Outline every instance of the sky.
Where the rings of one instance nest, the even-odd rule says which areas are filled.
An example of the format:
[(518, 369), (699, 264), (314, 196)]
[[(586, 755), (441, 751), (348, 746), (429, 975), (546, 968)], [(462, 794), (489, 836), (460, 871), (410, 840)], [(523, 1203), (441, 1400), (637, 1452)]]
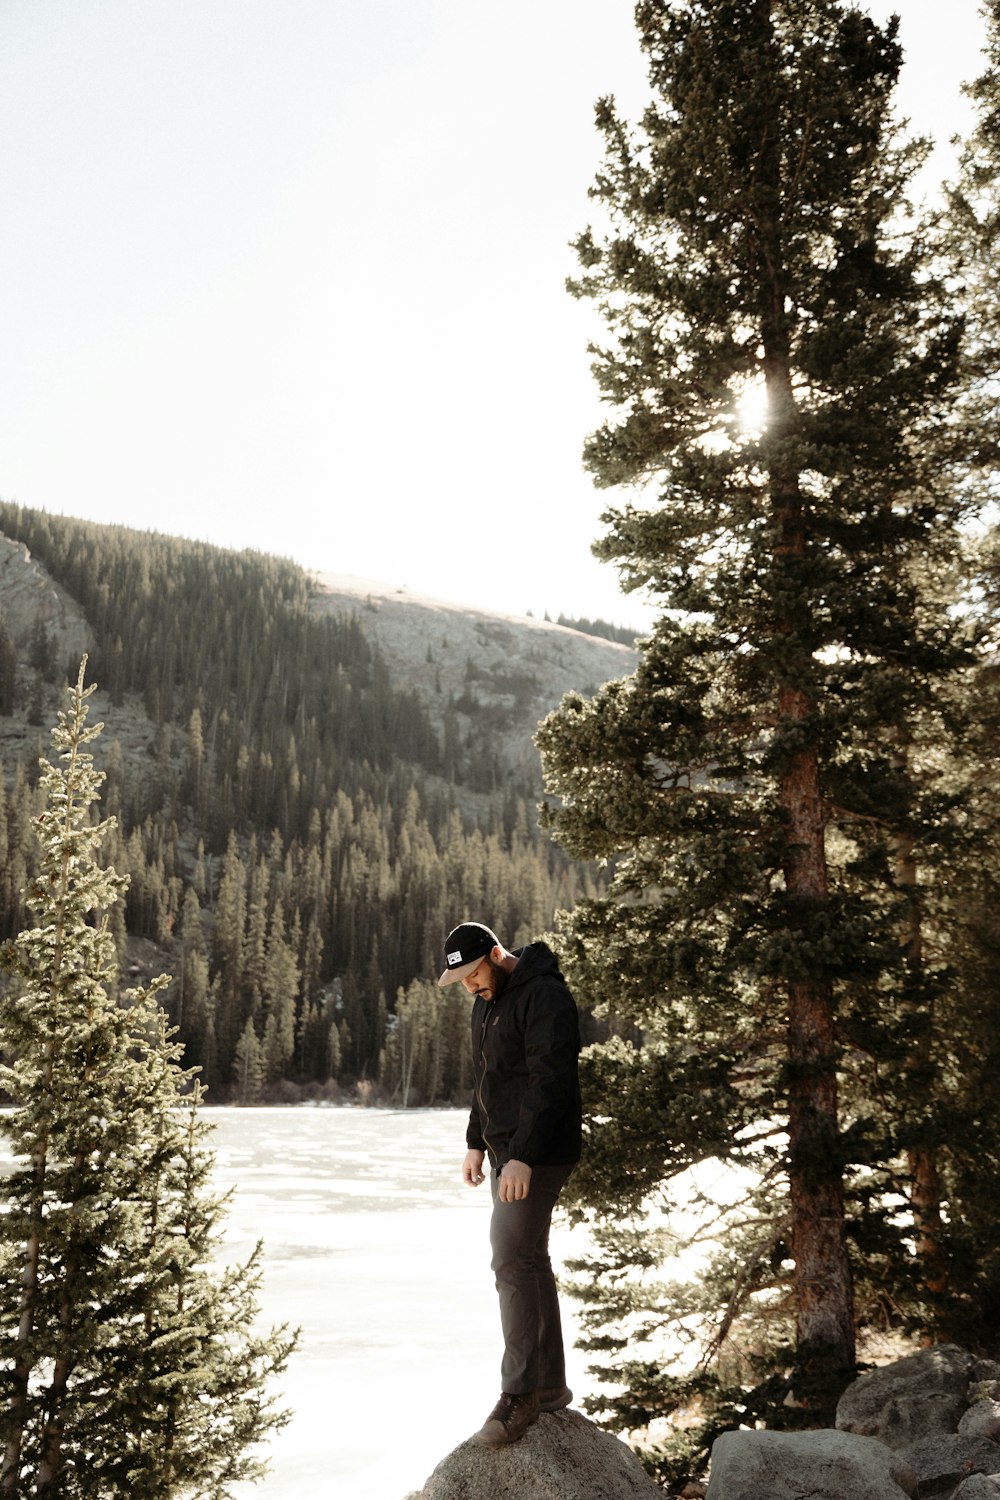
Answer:
[[(592, 103), (609, 93), (634, 117), (646, 93), (629, 0), (196, 0), (0, 0), (0, 497), (53, 512), (282, 554), (320, 572), (355, 575), (432, 597), (514, 614), (589, 616), (645, 627), (649, 609), (589, 552), (612, 494), (594, 489), (580, 462), (583, 439), (602, 419), (585, 346), (602, 332), (592, 312), (563, 289), (575, 265), (569, 242), (592, 218), (587, 192), (600, 159)], [(970, 118), (959, 86), (979, 72), (983, 25), (974, 1), (935, 0), (870, 0), (876, 20), (898, 10), (907, 60), (898, 100), (915, 128), (943, 143)], [(949, 163), (942, 146), (926, 180), (937, 180)]]

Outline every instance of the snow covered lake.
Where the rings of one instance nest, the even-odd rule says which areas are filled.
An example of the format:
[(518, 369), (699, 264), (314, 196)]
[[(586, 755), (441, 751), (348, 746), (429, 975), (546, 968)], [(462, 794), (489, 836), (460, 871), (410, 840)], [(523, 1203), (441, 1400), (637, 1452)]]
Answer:
[[(491, 1203), (488, 1184), (470, 1190), (461, 1181), (466, 1111), (301, 1107), (205, 1108), (216, 1159), (215, 1186), (233, 1192), (220, 1253), (225, 1262), (244, 1261), (258, 1239), (264, 1240), (261, 1327), (285, 1323), (301, 1329), (301, 1341), (275, 1393), (292, 1417), (269, 1446), (270, 1473), (258, 1484), (234, 1486), (237, 1500), (399, 1500), (420, 1489), (440, 1459), (481, 1425), (498, 1396), (501, 1341), (488, 1238)], [(746, 1174), (708, 1162), (684, 1175), (693, 1201), (716, 1202), (736, 1202), (749, 1180)], [(596, 1389), (575, 1346), (576, 1304), (562, 1298), (568, 1379), (577, 1400)], [(557, 1211), (550, 1242), (556, 1270), (588, 1249), (586, 1229), (571, 1230)], [(700, 1245), (681, 1252), (674, 1268), (690, 1274), (712, 1243), (704, 1234)], [(703, 1214), (691, 1211), (676, 1215), (675, 1226), (692, 1233)]]
[[(271, 1473), (260, 1484), (237, 1487), (241, 1500), (399, 1500), (421, 1487), (438, 1461), (482, 1423), (499, 1393), (500, 1334), (488, 1247), (489, 1184), (470, 1190), (461, 1181), (466, 1113), (460, 1110), (410, 1111), (296, 1107), (252, 1109), (210, 1108), (218, 1187), (236, 1186), (227, 1226), (226, 1259), (245, 1258), (258, 1237), (264, 1240), (263, 1324), (286, 1322), (302, 1328), (301, 1344), (283, 1377), (283, 1403), (294, 1417), (270, 1444)], [(573, 1349), (573, 1306), (564, 1299), (569, 1382), (578, 1398), (588, 1389), (581, 1356)], [(557, 1267), (574, 1251), (572, 1230), (556, 1220), (550, 1242)]]

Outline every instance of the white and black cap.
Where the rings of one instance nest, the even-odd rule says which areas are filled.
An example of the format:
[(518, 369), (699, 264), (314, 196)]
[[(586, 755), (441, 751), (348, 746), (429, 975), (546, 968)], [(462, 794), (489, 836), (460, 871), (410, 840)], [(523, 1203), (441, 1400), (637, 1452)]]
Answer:
[(460, 980), (475, 969), (499, 942), (494, 932), (484, 924), (468, 922), (459, 925), (450, 932), (445, 942), (444, 954), (446, 966), (438, 981), (439, 986), (444, 986)]

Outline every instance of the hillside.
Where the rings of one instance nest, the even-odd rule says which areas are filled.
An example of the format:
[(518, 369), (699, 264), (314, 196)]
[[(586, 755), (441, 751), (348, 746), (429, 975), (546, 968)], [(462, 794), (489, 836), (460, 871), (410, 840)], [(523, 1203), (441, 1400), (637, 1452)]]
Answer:
[(636, 664), (634, 649), (546, 621), (465, 608), (373, 582), (320, 572), (311, 605), (317, 613), (354, 614), (363, 631), (380, 652), (396, 685), (410, 687), (419, 697), (443, 738), (454, 714), (461, 736), (481, 743), (486, 754), (497, 758), (502, 776), (513, 772), (534, 792), (540, 791), (540, 765), (532, 738), (537, 722), (570, 690), (593, 693), (603, 682), (630, 674)]
[(131, 882), (124, 909), (114, 913), (119, 951), (130, 978), (166, 968), (174, 977), (167, 1004), (192, 1062), (200, 1065), (213, 1097), (249, 1099), (364, 1085), (392, 1097), (400, 1086), (403, 1050), (409, 1103), (462, 1095), (467, 1074), (466, 1006), (432, 984), (444, 932), (464, 915), (488, 916), (513, 944), (550, 927), (555, 911), (600, 888), (600, 872), (569, 860), (535, 825), (540, 766), (530, 739), (537, 720), (571, 687), (586, 690), (632, 666), (629, 649), (553, 624), (467, 611), (379, 587), (311, 577), (286, 560), (0, 506), (0, 937), (29, 921), (22, 894), (33, 868), (37, 766), (66, 681), (86, 648), (95, 716), (106, 723), (95, 754), (107, 773), (102, 810), (118, 819), (106, 855)]
[[(538, 722), (569, 690), (592, 694), (603, 682), (631, 673), (637, 656), (633, 648), (548, 621), (471, 609), (377, 582), (319, 572), (311, 577), (308, 608), (316, 615), (351, 619), (378, 653), (395, 687), (418, 697), (443, 744), (449, 735), (479, 748), (492, 768), (490, 791), (513, 781), (530, 796), (541, 793), (541, 770), (533, 735)], [(68, 671), (84, 652), (93, 652), (96, 640), (79, 603), (53, 578), (24, 544), (0, 534), (0, 622), (10, 637), (25, 680), (25, 667), (39, 668), (39, 650)], [(113, 716), (116, 736), (133, 753), (147, 751), (156, 726), (135, 693)], [(38, 738), (26, 716), (0, 714), (0, 747), (13, 748)], [(106, 716), (111, 699), (98, 681), (97, 710)], [(57, 697), (45, 694), (47, 724)], [(474, 790), (483, 791), (482, 775), (473, 776)]]

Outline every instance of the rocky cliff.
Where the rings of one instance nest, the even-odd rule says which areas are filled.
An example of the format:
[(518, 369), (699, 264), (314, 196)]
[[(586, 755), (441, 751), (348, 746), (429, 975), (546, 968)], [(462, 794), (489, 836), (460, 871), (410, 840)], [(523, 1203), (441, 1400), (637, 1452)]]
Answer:
[(60, 664), (76, 661), (90, 648), (90, 632), (82, 612), (74, 600), (35, 560), (25, 545), (0, 534), (0, 603), (4, 623), (20, 654), (28, 649), (34, 634), (40, 625), (45, 627)]

